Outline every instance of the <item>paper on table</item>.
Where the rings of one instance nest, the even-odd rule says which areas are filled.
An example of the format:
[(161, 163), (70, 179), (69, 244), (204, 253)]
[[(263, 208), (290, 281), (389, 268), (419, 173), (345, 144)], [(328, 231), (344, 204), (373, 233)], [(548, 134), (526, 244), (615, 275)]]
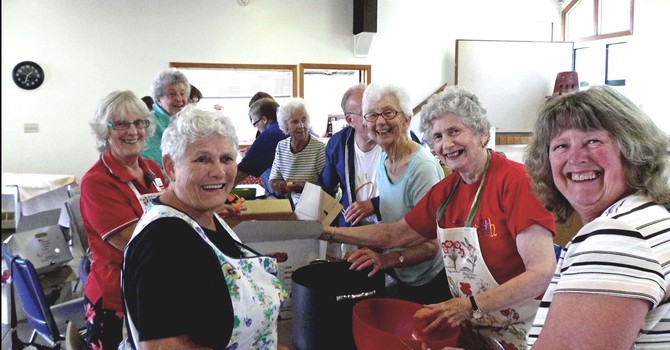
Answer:
[(296, 217), (300, 220), (316, 220), (322, 223), (326, 223), (330, 224), (337, 216), (344, 207), (334, 198), (321, 189), (321, 187), (308, 182), (306, 182), (295, 210)]

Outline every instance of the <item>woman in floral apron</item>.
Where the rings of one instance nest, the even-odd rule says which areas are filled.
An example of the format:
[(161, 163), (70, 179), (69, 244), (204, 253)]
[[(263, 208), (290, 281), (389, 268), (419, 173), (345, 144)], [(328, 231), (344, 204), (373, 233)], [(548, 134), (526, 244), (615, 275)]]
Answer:
[(462, 325), (469, 334), (474, 334), (505, 349), (525, 349), (527, 333), (539, 305), (539, 298), (547, 288), (556, 264), (552, 236), (555, 229), (553, 216), (545, 210), (531, 192), (529, 179), (522, 164), (510, 160), (486, 148), (489, 138), (490, 123), (485, 116), (486, 112), (475, 95), (454, 85), (431, 97), (421, 111), (421, 130), (434, 152), (453, 173), (434, 186), (404, 218), (394, 223), (354, 228), (324, 228), (323, 238), (349, 243), (384, 248), (413, 245), (428, 239), (438, 238), (453, 299), (441, 303), (428, 305), (430, 309), (423, 317), (429, 324), (422, 332), (429, 333), (441, 327)]
[(242, 244), (232, 230), (214, 211), (222, 207), (233, 186), (236, 173), (237, 140), (232, 123), (214, 111), (204, 112), (191, 106), (184, 109), (166, 130), (161, 145), (165, 171), (171, 183), (164, 193), (150, 204), (141, 219), (125, 252), (122, 280), (130, 344), (136, 349), (168, 348), (173, 349), (201, 348), (224, 349), (277, 349), (277, 322), (280, 305), (287, 295), (277, 275), (276, 258), (261, 255)]

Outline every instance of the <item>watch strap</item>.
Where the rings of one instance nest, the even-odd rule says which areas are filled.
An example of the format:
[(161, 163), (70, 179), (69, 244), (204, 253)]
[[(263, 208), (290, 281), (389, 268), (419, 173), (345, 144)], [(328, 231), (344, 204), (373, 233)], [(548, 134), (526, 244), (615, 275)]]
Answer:
[(478, 307), (474, 298), (474, 296), (469, 296), (469, 302), (470, 300), (471, 307), (473, 311), (478, 310)]
[(471, 302), (472, 312), (472, 317), (475, 319), (479, 319), (483, 317), (483, 313), (479, 308), (475, 300), (474, 296), (469, 296), (470, 304)]

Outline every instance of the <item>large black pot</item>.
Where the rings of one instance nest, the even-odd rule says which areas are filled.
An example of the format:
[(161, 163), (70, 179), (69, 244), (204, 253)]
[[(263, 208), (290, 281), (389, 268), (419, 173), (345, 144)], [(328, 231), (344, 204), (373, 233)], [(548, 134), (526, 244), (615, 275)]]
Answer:
[(351, 264), (345, 261), (315, 261), (294, 271), (292, 275), (292, 328), (293, 342), (298, 350), (327, 350), (334, 349), (341, 350), (356, 349), (353, 338), (352, 323), (352, 313), (353, 307), (358, 301), (375, 297), (383, 297), (385, 292), (384, 273), (380, 271), (372, 277), (366, 276), (372, 269), (371, 267), (361, 271), (353, 271), (349, 269)]

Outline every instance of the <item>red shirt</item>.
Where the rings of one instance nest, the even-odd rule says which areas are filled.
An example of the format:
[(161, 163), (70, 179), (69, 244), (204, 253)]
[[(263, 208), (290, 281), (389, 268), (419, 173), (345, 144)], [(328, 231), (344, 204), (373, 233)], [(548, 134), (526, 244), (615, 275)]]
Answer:
[[(517, 250), (515, 239), (520, 232), (534, 224), (538, 224), (555, 233), (555, 220), (551, 213), (543, 209), (542, 204), (531, 192), (530, 181), (523, 164), (505, 158), (494, 151), (492, 155), (481, 198), (472, 226), (477, 228), (479, 241), (484, 261), (498, 284), (502, 284), (525, 271), (525, 266)], [(435, 185), (404, 218), (411, 228), (427, 238), (436, 238), (436, 213), (443, 200), (445, 200), (459, 177), (459, 173), (454, 173)], [(463, 227), (481, 181), (467, 185), (461, 181), (446, 209), (444, 216), (439, 219), (440, 227), (445, 228)]]
[[(119, 229), (137, 221), (144, 212), (136, 196), (128, 184), (131, 180), (140, 194), (154, 193), (162, 190), (167, 183), (164, 175), (156, 162), (139, 157), (139, 164), (148, 178), (156, 178), (148, 185), (143, 181), (137, 181), (126, 168), (122, 165), (107, 151), (101, 155), (100, 160), (82, 177), (80, 204), (84, 227), (88, 238), (90, 248), (93, 258), (90, 272), (84, 288), (85, 295), (93, 304), (103, 297), (103, 309), (122, 311), (121, 290), (120, 283), (123, 252), (117, 249), (105, 241), (109, 235)], [(159, 178), (164, 186), (156, 187)]]

